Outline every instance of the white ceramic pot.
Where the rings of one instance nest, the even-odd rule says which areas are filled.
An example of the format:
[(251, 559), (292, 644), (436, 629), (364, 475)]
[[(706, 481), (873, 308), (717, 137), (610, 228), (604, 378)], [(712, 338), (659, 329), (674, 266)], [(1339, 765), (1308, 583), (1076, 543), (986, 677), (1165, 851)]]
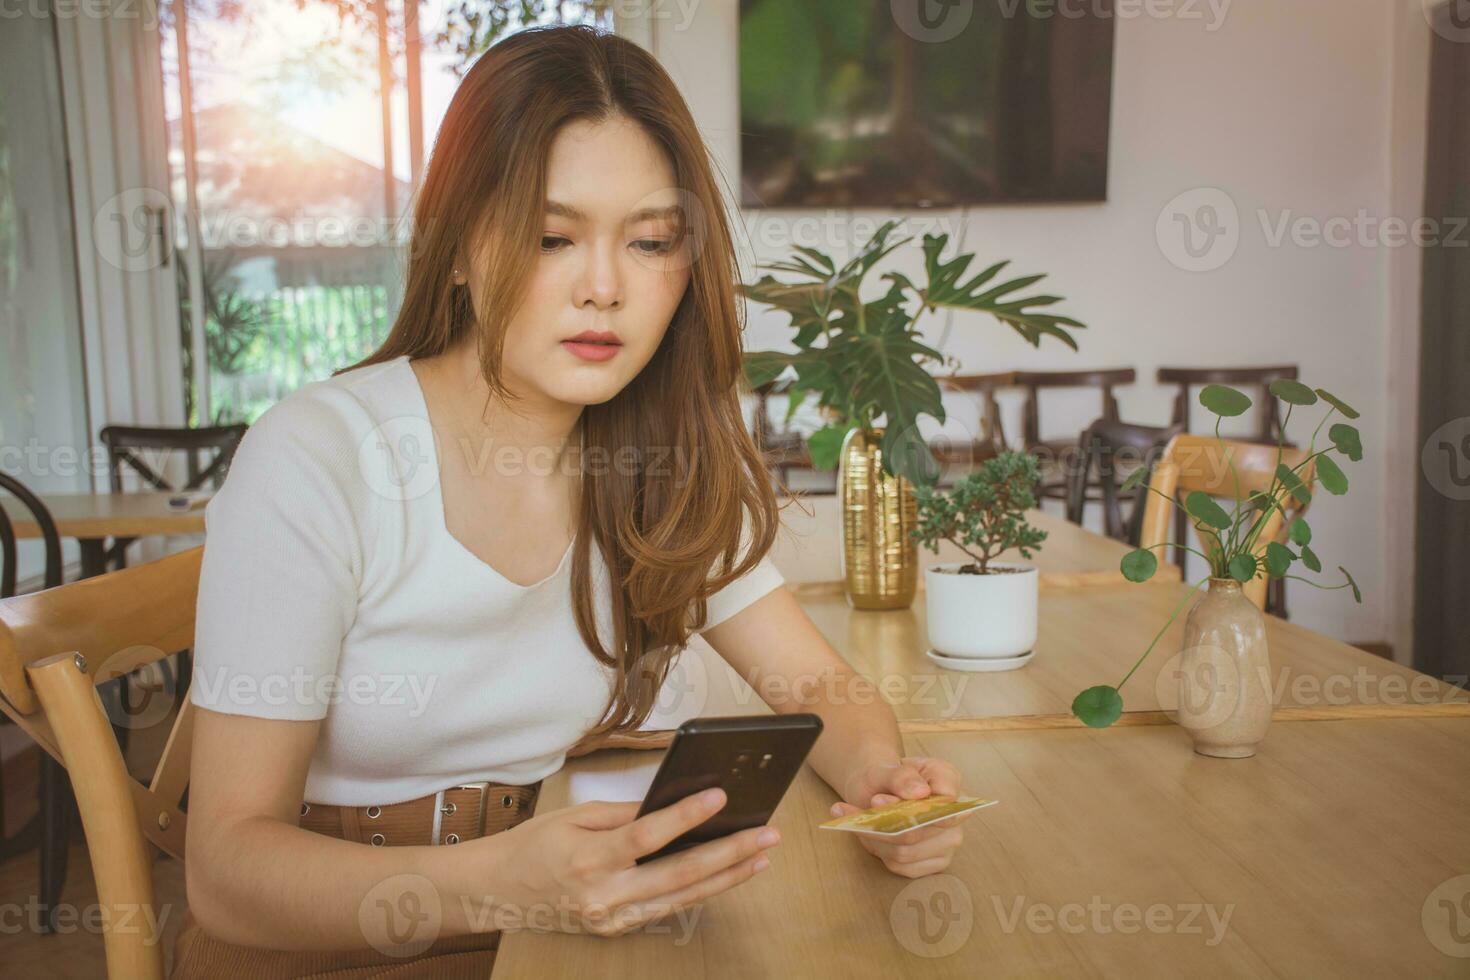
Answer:
[(1039, 575), (1035, 567), (1022, 564), (992, 562), (991, 567), (1018, 570), (996, 574), (960, 574), (955, 571), (969, 562), (936, 565), (925, 569), (926, 607), (930, 643), (935, 651), (953, 657), (976, 658), (1013, 658), (1032, 652), (1037, 638)]

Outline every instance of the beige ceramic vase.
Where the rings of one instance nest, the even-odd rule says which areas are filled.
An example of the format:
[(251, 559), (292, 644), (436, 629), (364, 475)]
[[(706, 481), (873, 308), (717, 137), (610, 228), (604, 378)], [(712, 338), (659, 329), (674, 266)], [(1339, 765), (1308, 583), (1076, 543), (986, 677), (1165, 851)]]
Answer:
[(1192, 734), (1196, 753), (1217, 758), (1246, 758), (1254, 755), (1271, 721), (1270, 669), (1263, 613), (1243, 594), (1241, 583), (1231, 579), (1211, 579), (1206, 595), (1192, 608), (1185, 625), (1184, 646), (1179, 660), (1178, 723)]

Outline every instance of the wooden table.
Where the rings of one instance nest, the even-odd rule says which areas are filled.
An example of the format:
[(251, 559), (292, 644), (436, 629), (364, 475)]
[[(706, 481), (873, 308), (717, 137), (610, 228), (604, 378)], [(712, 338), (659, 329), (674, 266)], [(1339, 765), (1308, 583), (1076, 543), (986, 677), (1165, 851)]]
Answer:
[[(1040, 598), (1038, 642), (1033, 660), (1025, 668), (999, 673), (962, 673), (939, 668), (923, 654), (928, 647), (922, 596), (910, 609), (892, 612), (854, 611), (838, 596), (804, 597), (802, 606), (832, 644), (854, 668), (884, 685), (883, 690), (901, 721), (940, 720), (939, 729), (991, 730), (995, 728), (1070, 727), (1080, 724), (1070, 714), (1071, 701), (1082, 689), (1097, 684), (1117, 684), (1190, 591), (1184, 584), (1127, 584), (1043, 591)], [(1272, 667), (1270, 682), (1281, 721), (1306, 713), (1321, 717), (1397, 714), (1422, 707), (1470, 717), (1470, 693), (1274, 616), (1267, 616), (1267, 635)], [(1160, 709), (1174, 707), (1174, 681), (1185, 618), (1182, 614), (1122, 690), (1128, 714), (1142, 714), (1133, 723), (1163, 723)]]
[[(845, 835), (815, 829), (836, 796), (806, 768), (772, 820), (784, 834), (769, 871), (705, 904), (695, 918), (606, 941), (588, 936), (517, 933), (504, 937), (493, 980), (567, 976), (741, 980), (752, 977), (935, 978), (1098, 976), (1465, 977), (1470, 963), (1470, 915), (1446, 918), (1470, 900), (1470, 786), (1462, 776), (1470, 748), (1470, 719), (1403, 718), (1274, 725), (1256, 759), (1214, 760), (1192, 754), (1187, 734), (1173, 726), (906, 736), (908, 752), (947, 757), (963, 771), (967, 790), (1001, 801), (966, 822), (966, 841), (948, 872), (911, 882), (890, 874)], [(576, 761), (543, 783), (538, 811), (566, 806), (573, 775), (608, 775), (645, 761), (651, 753), (609, 750)]]
[[(1470, 694), (1286, 621), (1268, 617), (1275, 721), (1255, 759), (1220, 760), (1197, 756), (1166, 710), (1183, 617), (1124, 688), (1125, 714), (1111, 730), (1088, 730), (1070, 716), (1070, 701), (1086, 685), (1118, 682), (1189, 590), (1177, 580), (1137, 585), (1088, 573), (1043, 587), (1037, 657), (1020, 671), (962, 675), (928, 662), (922, 594), (909, 611), (852, 611), (836, 588), (795, 588), (811, 618), (850, 664), (876, 681), (898, 715), (909, 753), (947, 757), (965, 773), (965, 791), (1002, 801), (967, 822), (967, 841), (948, 873), (911, 882), (892, 875), (844, 835), (816, 830), (836, 795), (805, 768), (772, 821), (784, 832), (770, 871), (706, 904), (697, 916), (613, 940), (557, 934), (511, 933), (503, 941), (493, 980), (566, 975), (639, 978), (1072, 976), (1470, 976), (1470, 782), (1462, 777), (1470, 745)], [(538, 813), (591, 799), (639, 799), (660, 759), (656, 752), (607, 749), (576, 759), (542, 784)], [(1058, 576), (1122, 554), (1124, 547), (1068, 526), (1050, 542)], [(768, 710), (749, 688), (705, 651), (712, 714)], [(652, 749), (667, 744), (669, 731), (645, 731), (615, 742)]]
[[(81, 549), (82, 577), (101, 574), (106, 539), (112, 537), (138, 537), (150, 535), (182, 535), (203, 533), (205, 528), (203, 504), (187, 511), (170, 510), (167, 501), (174, 494), (152, 491), (112, 493), (52, 493), (39, 495), (55, 521), (60, 535), (77, 539)], [(27, 510), (16, 513), (14, 525), (17, 538), (35, 538), (41, 535), (40, 529)]]
[[(1010, 551), (1001, 556), (1004, 560), (1027, 560), (1039, 568), (1043, 591), (1094, 585), (1118, 585), (1126, 582), (1119, 570), (1120, 560), (1132, 549), (1128, 545), (1091, 532), (1062, 518), (1038, 509), (1028, 512), (1028, 521), (1049, 535), (1041, 548), (1028, 560)], [(802, 600), (830, 597), (842, 598), (843, 588), (841, 581), (797, 581), (789, 587)], [(940, 563), (971, 560), (951, 542), (944, 541), (937, 555), (921, 548), (919, 552), (921, 569)], [(1156, 579), (1161, 582), (1178, 582), (1181, 578), (1178, 567), (1166, 562), (1160, 565)], [(820, 525), (829, 532), (822, 538), (821, 547), (835, 550), (838, 538), (835, 522)], [(802, 527), (795, 514), (783, 513), (783, 522), (795, 530)], [(774, 557), (779, 568), (783, 564), (779, 538)], [(923, 574), (919, 578), (919, 591), (923, 592)]]

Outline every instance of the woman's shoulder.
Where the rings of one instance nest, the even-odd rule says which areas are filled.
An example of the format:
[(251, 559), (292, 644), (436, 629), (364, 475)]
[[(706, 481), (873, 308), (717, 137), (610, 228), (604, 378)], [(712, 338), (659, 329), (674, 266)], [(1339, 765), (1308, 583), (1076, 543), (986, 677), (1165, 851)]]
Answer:
[(371, 489), (363, 469), (363, 454), (374, 454), (386, 435), (418, 415), (404, 391), (404, 372), (412, 373), (404, 358), (357, 368), (305, 385), (281, 399), (251, 424), (230, 465), (230, 479), (239, 475), (242, 481), (266, 480), (278, 486), (302, 481), (332, 484), (343, 495), (354, 498)]

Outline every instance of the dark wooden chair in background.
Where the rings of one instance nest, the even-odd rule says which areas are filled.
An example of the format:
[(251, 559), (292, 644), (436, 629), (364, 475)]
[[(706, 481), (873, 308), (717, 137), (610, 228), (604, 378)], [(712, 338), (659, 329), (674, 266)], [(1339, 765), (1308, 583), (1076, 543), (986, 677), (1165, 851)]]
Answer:
[[(1114, 391), (1116, 387), (1133, 383), (1137, 379), (1134, 368), (1109, 369), (1059, 372), (1016, 372), (1014, 384), (1025, 391), (1022, 420), (1022, 448), (1042, 458), (1042, 480), (1038, 490), (1038, 500), (1054, 499), (1066, 502), (1070, 486), (1069, 473), (1081, 463), (1077, 458), (1078, 436), (1045, 439), (1041, 436), (1040, 403), (1041, 393), (1046, 390), (1096, 388), (1100, 396), (1103, 420), (1114, 421), (1118, 420), (1118, 407)], [(1086, 500), (1101, 501), (1101, 485), (1084, 482), (1083, 490)]]
[[(56, 903), (66, 871), (69, 824), (73, 817), (72, 795), (64, 769), (52, 758), (41, 751), (38, 770), (39, 799), (37, 815), (20, 831), (0, 844), (0, 856), (7, 857), (39, 845), (40, 873), (41, 929), (50, 932), (53, 925), (51, 910)], [(45, 504), (17, 479), (0, 472), (0, 488), (28, 511), (41, 531), (44, 558), (42, 576), (42, 589), (51, 589), (63, 584), (63, 571), (61, 541), (54, 519)], [(0, 600), (18, 595), (18, 543), (4, 497), (0, 493)], [(0, 826), (4, 826), (3, 805), (5, 794), (4, 770), (0, 766)]]
[[(1184, 433), (1189, 431), (1193, 401), (1190, 394), (1194, 388), (1210, 384), (1221, 384), (1247, 389), (1257, 407), (1255, 431), (1242, 437), (1257, 443), (1275, 444), (1281, 431), (1282, 421), (1275, 398), (1267, 397), (1269, 385), (1277, 379), (1298, 380), (1299, 372), (1298, 365), (1273, 365), (1227, 368), (1188, 368), (1160, 367), (1155, 378), (1160, 384), (1177, 386), (1171, 423), (1182, 425)], [(1285, 579), (1272, 579), (1269, 585), (1269, 595), (1266, 610), (1286, 618)], [(1175, 542), (1184, 542), (1187, 532), (1187, 518), (1181, 509), (1175, 519)], [(1184, 550), (1176, 549), (1175, 562), (1183, 566)]]
[(946, 483), (945, 474), (952, 469), (966, 472), (975, 465), (995, 457), (1008, 446), (996, 395), (998, 391), (1015, 386), (1015, 372), (972, 375), (952, 375), (935, 378), (942, 391), (973, 397), (978, 400), (978, 414), (969, 439), (957, 440), (943, 436), (929, 440), (929, 446), (941, 468), (941, 484)]
[(1177, 386), (1171, 423), (1183, 425), (1185, 432), (1189, 431), (1192, 405), (1191, 389), (1211, 384), (1222, 384), (1238, 388), (1255, 389), (1248, 392), (1261, 410), (1256, 413), (1257, 425), (1255, 432), (1242, 437), (1258, 443), (1274, 443), (1280, 431), (1281, 421), (1275, 398), (1264, 397), (1271, 382), (1281, 379), (1297, 380), (1299, 368), (1295, 365), (1226, 368), (1184, 368), (1162, 367), (1157, 370), (1157, 380), (1160, 384)]
[[(1079, 444), (1079, 465), (1072, 471), (1067, 504), (1067, 520), (1080, 525), (1084, 522), (1086, 502), (1085, 487), (1092, 483), (1100, 487), (1105, 533), (1110, 537), (1136, 546), (1139, 542), (1147, 493), (1142, 487), (1122, 492), (1119, 486), (1141, 466), (1151, 472), (1171, 440), (1183, 430), (1181, 425), (1162, 427), (1141, 426), (1115, 420), (1099, 419), (1083, 432)], [(1123, 504), (1129, 504), (1128, 513), (1124, 513)]]
[[(787, 490), (792, 470), (814, 471), (804, 434), (784, 425), (786, 409), (783, 401), (780, 416), (784, 423), (778, 427), (773, 421), (770, 402), (773, 397), (788, 395), (791, 382), (777, 379), (747, 392), (756, 399), (753, 420), (753, 434), (765, 458), (768, 469), (778, 481), (780, 490)], [(835, 491), (821, 488), (807, 488), (802, 491), (809, 495), (826, 495)]]
[[(131, 469), (144, 484), (157, 491), (195, 491), (208, 484), (215, 489), (220, 488), (236, 449), (248, 428), (244, 423), (224, 426), (192, 428), (144, 427), (110, 425), (101, 430), (100, 437), (108, 452), (111, 488), (115, 492), (123, 492), (125, 469)], [(182, 486), (173, 485), (141, 455), (146, 451), (180, 452), (184, 453), (186, 478)], [(126, 549), (136, 538), (117, 538), (107, 549), (106, 567), (117, 569), (126, 566)]]

